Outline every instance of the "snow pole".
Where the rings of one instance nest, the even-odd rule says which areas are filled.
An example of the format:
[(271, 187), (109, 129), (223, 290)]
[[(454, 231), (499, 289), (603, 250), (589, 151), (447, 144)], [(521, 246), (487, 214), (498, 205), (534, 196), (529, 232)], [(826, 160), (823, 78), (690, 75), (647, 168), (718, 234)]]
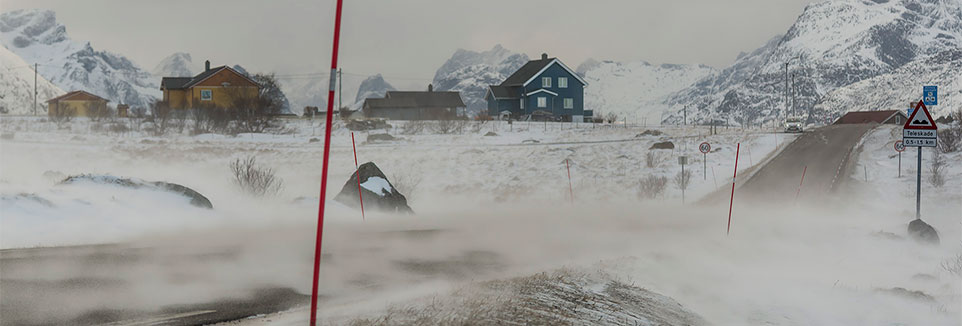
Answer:
[(803, 171), (800, 183), (797, 189), (794, 201), (796, 202), (800, 192), (800, 190), (803, 184), (805, 175), (807, 170), (807, 166), (806, 165), (803, 169)]
[(326, 118), (325, 138), (319, 202), (318, 217), (315, 246), (312, 287), (312, 291), (310, 313), (310, 326), (316, 326), (318, 289), (319, 271), (321, 254), (326, 190), (330, 149), (334, 93), (337, 64), (342, 6), (343, 0), (337, 0), (336, 5), (334, 34), (332, 48), (332, 58), (327, 111)]
[(354, 157), (356, 169), (357, 182), (358, 186), (358, 191), (360, 207), (362, 215), (362, 220), (365, 220), (365, 215), (361, 190), (360, 176), (359, 171), (359, 167), (357, 157), (355, 141), (353, 132), (351, 132), (352, 142), (352, 148), (354, 153)]
[(573, 204), (573, 192), (570, 174), (570, 167), (568, 161), (568, 159), (565, 160), (569, 184), (569, 198), (572, 204)]
[(735, 167), (733, 175), (732, 188), (731, 194), (730, 205), (728, 220), (728, 225), (726, 235), (730, 234), (731, 217), (732, 215), (733, 200), (735, 188), (735, 180), (737, 176), (737, 165), (740, 148), (740, 143), (738, 143), (736, 149)]

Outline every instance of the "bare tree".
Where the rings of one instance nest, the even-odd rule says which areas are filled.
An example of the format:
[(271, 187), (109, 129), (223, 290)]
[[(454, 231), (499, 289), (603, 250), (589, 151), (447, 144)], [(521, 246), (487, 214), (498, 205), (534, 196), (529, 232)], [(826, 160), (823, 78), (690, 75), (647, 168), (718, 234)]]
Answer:
[(604, 116), (605, 121), (610, 124), (615, 122), (618, 121), (619, 117), (618, 114), (617, 114), (613, 112), (609, 112)]
[(172, 109), (166, 101), (157, 101), (151, 104), (151, 117), (153, 122), (153, 126), (151, 133), (155, 136), (162, 136), (166, 134), (171, 125), (172, 115)]
[(944, 158), (942, 155), (940, 150), (936, 148), (932, 152), (932, 158), (930, 168), (929, 180), (932, 185), (937, 188), (944, 186), (946, 182), (944, 172), (945, 167), (946, 163)]
[(253, 196), (258, 197), (273, 196), (280, 192), (283, 187), (283, 181), (276, 176), (272, 168), (258, 165), (254, 156), (251, 156), (245, 159), (237, 159), (229, 165), (234, 178), (234, 182), (240, 189)]
[(53, 110), (49, 114), (49, 120), (56, 125), (58, 129), (64, 129), (72, 120), (75, 115), (76, 111), (72, 108), (68, 106), (61, 106), (58, 102), (49, 110)]
[(661, 195), (667, 187), (668, 180), (667, 177), (649, 174), (644, 178), (640, 180), (638, 195), (640, 198), (653, 199)]
[(646, 167), (649, 168), (656, 168), (659, 162), (656, 152), (650, 151), (646, 153), (645, 159)]
[(99, 122), (107, 119), (111, 117), (111, 112), (105, 103), (97, 102), (90, 101), (83, 104), (89, 119), (94, 122)]

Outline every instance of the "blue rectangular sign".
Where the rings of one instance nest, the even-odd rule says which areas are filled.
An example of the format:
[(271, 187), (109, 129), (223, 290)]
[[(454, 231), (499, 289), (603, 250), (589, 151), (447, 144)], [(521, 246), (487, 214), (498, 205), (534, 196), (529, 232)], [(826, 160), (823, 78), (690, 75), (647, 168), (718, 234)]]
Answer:
[(938, 104), (938, 93), (937, 86), (923, 86), (923, 101), (926, 106), (934, 106)]

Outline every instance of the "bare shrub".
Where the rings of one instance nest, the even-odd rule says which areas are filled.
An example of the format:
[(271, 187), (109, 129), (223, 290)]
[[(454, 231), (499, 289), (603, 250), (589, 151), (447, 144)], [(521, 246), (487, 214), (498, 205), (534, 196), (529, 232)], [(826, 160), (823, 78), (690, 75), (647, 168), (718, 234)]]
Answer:
[(962, 252), (954, 256), (949, 258), (942, 261), (941, 266), (944, 270), (958, 277), (962, 276)]
[(930, 168), (929, 181), (934, 187), (939, 188), (943, 186), (946, 182), (944, 172), (945, 167), (946, 163), (944, 158), (942, 155), (940, 150), (936, 149), (932, 151), (932, 158)]
[(93, 102), (88, 102), (84, 104), (87, 113), (87, 117), (94, 122), (98, 122), (106, 120), (112, 116), (111, 112), (105, 103)]
[(646, 167), (649, 168), (656, 168), (659, 162), (656, 152), (650, 151), (646, 153), (645, 159)]
[(172, 124), (173, 117), (172, 114), (173, 110), (166, 101), (157, 101), (151, 104), (151, 110), (153, 125), (151, 132), (154, 136), (163, 136), (168, 132)]
[(404, 135), (413, 135), (422, 133), (425, 129), (427, 125), (426, 121), (416, 120), (418, 121), (409, 121), (405, 123), (401, 129), (400, 133)]
[(49, 112), (49, 121), (53, 122), (57, 127), (59, 129), (64, 129), (72, 120), (75, 114), (75, 110), (69, 107), (60, 108), (58, 103), (54, 108), (51, 108), (52, 112)]
[(272, 168), (258, 165), (254, 156), (251, 156), (245, 159), (237, 159), (229, 165), (234, 178), (234, 183), (244, 191), (253, 196), (258, 197), (272, 196), (278, 194), (283, 186), (283, 181), (276, 176)]
[(673, 180), (678, 189), (682, 190), (686, 190), (690, 184), (691, 174), (692, 176), (692, 172), (689, 168), (689, 170), (685, 170), (676, 174)]
[(612, 112), (608, 112), (604, 117), (605, 121), (608, 123), (613, 123), (617, 121), (618, 121), (619, 117), (616, 113)]
[(640, 198), (653, 199), (663, 194), (667, 186), (668, 181), (667, 177), (649, 174), (644, 178), (640, 180), (639, 190), (638, 195)]
[(438, 120), (431, 126), (434, 133), (439, 134), (450, 134), (456, 132), (457, 126), (457, 121), (453, 120)]
[(423, 178), (419, 175), (399, 173), (395, 174), (391, 180), (391, 184), (401, 193), (407, 197), (409, 201), (411, 196), (416, 190)]

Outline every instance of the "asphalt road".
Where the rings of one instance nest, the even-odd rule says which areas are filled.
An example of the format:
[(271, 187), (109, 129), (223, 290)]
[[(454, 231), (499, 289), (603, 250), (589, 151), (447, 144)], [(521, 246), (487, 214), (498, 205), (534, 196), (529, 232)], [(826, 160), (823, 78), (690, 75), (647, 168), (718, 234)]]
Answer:
[[(823, 200), (829, 198), (841, 188), (851, 171), (857, 145), (866, 132), (874, 128), (875, 124), (856, 124), (854, 125), (834, 125), (816, 129), (806, 132), (791, 143), (769, 162), (763, 166), (737, 189), (735, 196), (775, 205), (794, 202), (797, 193), (800, 200)], [(804, 181), (801, 179), (804, 172)]]

